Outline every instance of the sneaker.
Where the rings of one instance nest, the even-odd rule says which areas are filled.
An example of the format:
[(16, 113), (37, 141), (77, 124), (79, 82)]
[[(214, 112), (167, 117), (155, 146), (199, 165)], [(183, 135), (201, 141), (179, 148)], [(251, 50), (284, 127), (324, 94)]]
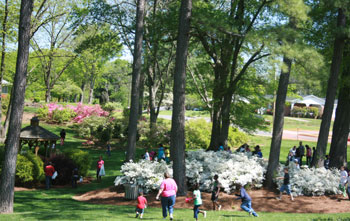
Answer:
[(259, 215), (257, 214), (254, 215), (253, 213), (254, 218), (255, 217), (259, 217)]
[(138, 218), (139, 214), (138, 215), (137, 213), (135, 218)]
[(204, 211), (203, 214), (204, 218), (206, 218), (206, 211)]
[(251, 210), (249, 213), (249, 216), (253, 215), (252, 214)]
[(281, 198), (280, 197), (276, 197), (277, 200), (281, 200)]
[(222, 206), (220, 204), (218, 207), (219, 212), (221, 210)]

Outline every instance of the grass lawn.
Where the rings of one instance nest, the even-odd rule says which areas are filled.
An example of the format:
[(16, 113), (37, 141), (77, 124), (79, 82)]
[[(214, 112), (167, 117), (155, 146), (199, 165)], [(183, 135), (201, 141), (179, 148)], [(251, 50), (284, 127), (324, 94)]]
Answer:
[[(318, 131), (320, 127), (321, 123), (321, 119), (304, 118), (286, 117), (284, 119), (284, 130), (295, 130), (293, 131), (300, 130), (311, 130)], [(269, 126), (268, 125), (268, 130), (271, 131), (273, 126), (272, 124), (272, 120), (273, 116), (271, 115), (263, 115), (263, 116), (267, 121), (271, 122)], [(332, 120), (330, 130), (332, 130), (333, 125), (333, 121)]]

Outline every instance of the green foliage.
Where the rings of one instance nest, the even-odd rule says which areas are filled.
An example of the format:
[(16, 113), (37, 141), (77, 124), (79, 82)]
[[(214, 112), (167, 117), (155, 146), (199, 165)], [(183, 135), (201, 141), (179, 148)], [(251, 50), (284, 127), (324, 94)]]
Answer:
[(63, 150), (63, 154), (71, 159), (77, 167), (81, 176), (87, 176), (92, 160), (88, 152), (82, 151), (84, 150), (69, 148), (71, 149), (67, 149)]
[(44, 180), (45, 176), (44, 169), (44, 164), (40, 157), (38, 156), (37, 156), (31, 152), (28, 152), (23, 155), (29, 160), (29, 161), (33, 163), (33, 172), (34, 180), (36, 181), (40, 181)]
[(1, 104), (2, 112), (6, 113), (8, 109), (8, 107), (10, 100), (10, 96), (9, 94), (5, 95), (6, 94), (2, 95), (2, 99)]
[(65, 80), (67, 81), (61, 81), (57, 83), (51, 91), (52, 97), (58, 98), (58, 100), (69, 101), (73, 101), (73, 98), (78, 95), (82, 94), (82, 92), (81, 88), (76, 85), (75, 84), (74, 82), (70, 80)]
[(207, 121), (203, 119), (199, 119), (197, 120), (191, 120), (187, 122), (186, 123), (185, 129), (186, 139), (186, 148), (195, 149), (200, 149), (198, 148), (204, 149), (208, 148), (209, 144), (210, 144), (211, 132), (211, 124), (206, 122)]
[(47, 106), (45, 105), (42, 106), (42, 107), (38, 109), (37, 114), (37, 115), (39, 119), (44, 121), (48, 119), (49, 111)]
[(44, 178), (44, 170), (43, 163), (40, 157), (36, 156), (32, 153), (29, 152), (22, 155), (20, 153), (17, 157), (16, 172), (16, 185), (24, 185), (33, 184), (43, 180)]
[(33, 171), (34, 164), (30, 161), (24, 156), (23, 155), (19, 155), (17, 156), (16, 171), (16, 184), (23, 184), (31, 182), (34, 180)]
[[(209, 147), (211, 135), (211, 130), (212, 126), (211, 123), (205, 122), (207, 121), (203, 119), (200, 119), (196, 120), (191, 120), (187, 122), (185, 127), (186, 141), (186, 147), (191, 149), (195, 149), (200, 148), (205, 149)], [(248, 141), (248, 137), (245, 133), (240, 131), (236, 128), (230, 127), (229, 129), (228, 142), (228, 146), (233, 147), (235, 147), (247, 142)]]
[(141, 140), (143, 146), (149, 148), (153, 147), (157, 147), (157, 145), (161, 143), (166, 146), (170, 146), (170, 133), (171, 125), (170, 121), (167, 121), (162, 119), (158, 119), (156, 124), (152, 125), (152, 128), (150, 128), (150, 122), (145, 119), (141, 121), (139, 121), (138, 128), (138, 136), (140, 136), (140, 142)]
[(114, 124), (113, 123), (110, 118), (104, 117), (95, 116), (92, 116), (85, 118), (83, 122), (75, 125), (75, 130), (78, 135), (83, 138), (88, 139), (97, 139), (102, 142), (106, 142), (109, 141), (113, 133)]
[(319, 115), (319, 108), (315, 107), (304, 107), (294, 106), (291, 112), (291, 115), (295, 117), (305, 117), (314, 118), (316, 119)]
[(61, 110), (60, 109), (56, 109), (52, 111), (51, 116), (51, 120), (49, 121), (56, 123), (61, 123), (70, 121), (71, 119), (75, 117), (76, 113), (71, 109), (70, 108), (66, 108)]
[(318, 118), (319, 114), (319, 108), (315, 107), (310, 107), (309, 106), (308, 111), (309, 116), (315, 118), (315, 119)]
[(103, 110), (110, 112), (113, 112), (115, 110), (119, 110), (123, 109), (122, 104), (117, 102), (109, 102), (107, 103), (102, 106)]

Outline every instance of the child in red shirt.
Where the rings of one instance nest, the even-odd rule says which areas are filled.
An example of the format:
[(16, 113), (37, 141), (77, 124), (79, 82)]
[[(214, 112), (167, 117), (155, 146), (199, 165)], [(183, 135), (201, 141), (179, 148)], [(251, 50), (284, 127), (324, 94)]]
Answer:
[(140, 214), (140, 219), (142, 219), (144, 211), (145, 207), (146, 209), (147, 203), (147, 199), (143, 196), (143, 192), (139, 192), (139, 195), (137, 199), (138, 203), (136, 209), (136, 217), (137, 219)]

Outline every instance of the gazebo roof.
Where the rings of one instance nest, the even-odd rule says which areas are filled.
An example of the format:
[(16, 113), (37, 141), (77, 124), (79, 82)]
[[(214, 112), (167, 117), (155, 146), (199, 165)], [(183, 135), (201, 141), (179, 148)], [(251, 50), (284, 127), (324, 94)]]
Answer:
[(20, 136), (20, 140), (28, 140), (47, 141), (55, 141), (60, 139), (60, 137), (53, 133), (39, 126), (39, 121), (37, 117), (33, 117), (31, 120), (31, 125), (26, 127), (22, 129), (21, 130)]

